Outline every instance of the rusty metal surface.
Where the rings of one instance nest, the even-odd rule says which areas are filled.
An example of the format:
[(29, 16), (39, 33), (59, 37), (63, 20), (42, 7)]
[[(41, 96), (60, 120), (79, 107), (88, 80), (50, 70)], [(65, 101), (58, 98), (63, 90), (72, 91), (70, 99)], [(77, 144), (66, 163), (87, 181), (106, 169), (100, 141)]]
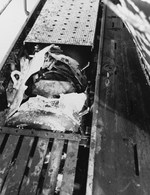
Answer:
[(98, 12), (99, 4), (99, 0), (75, 0), (77, 1), (71, 0), (47, 0), (42, 10), (33, 27), (24, 41), (26, 42), (51, 43), (64, 44), (81, 45), (92, 46), (93, 44), (95, 32), (97, 16)]
[[(77, 158), (79, 147), (79, 140), (75, 141), (70, 140), (66, 144), (64, 139), (54, 139), (50, 141), (50, 139), (33, 137), (10, 135), (6, 135), (9, 137), (4, 141), (6, 142), (1, 151), (0, 156), (0, 193), (4, 195), (9, 194), (18, 194), (23, 195), (28, 194), (54, 194), (57, 192), (64, 194), (65, 190), (67, 189), (67, 194), (71, 195), (73, 191), (77, 165), (76, 165), (78, 157)], [(0, 134), (0, 136), (3, 138), (3, 134)], [(69, 186), (67, 188), (65, 186)]]
[(28, 177), (24, 177), (20, 191), (19, 195), (25, 195), (25, 194), (29, 195), (33, 195), (36, 194), (37, 188), (38, 188), (38, 184), (39, 180), (43, 165), (49, 141), (48, 139), (43, 139), (39, 138), (33, 157), (33, 159), (30, 159), (30, 161), (28, 163), (29, 170)]
[(8, 173), (8, 172), (11, 167), (11, 160), (14, 154), (14, 151), (17, 144), (19, 138), (18, 136), (14, 136), (10, 135), (7, 142), (2, 154), (0, 160), (0, 182), (1, 180), (0, 185), (0, 190), (1, 190), (3, 182), (5, 178)]
[(89, 143), (90, 137), (89, 135), (82, 135), (73, 133), (69, 133), (53, 132), (45, 130), (27, 129), (14, 128), (10, 127), (6, 127), (2, 126), (4, 127), (0, 127), (0, 145), (3, 141), (4, 136), (5, 138), (5, 134), (9, 134), (18, 136), (22, 135), (25, 136), (36, 137), (48, 139), (49, 138), (55, 138), (65, 140), (79, 141), (81, 146), (89, 147)]
[(9, 127), (1, 127), (0, 130), (0, 135), (2, 132), (2, 135), (7, 133), (8, 134), (17, 135), (21, 135), (35, 137), (35, 136), (43, 138), (54, 138), (68, 140), (74, 140), (78, 141), (78, 140), (80, 141), (81, 140), (81, 136), (80, 134), (70, 133), (66, 134), (68, 133), (55, 132), (44, 130), (28, 129), (13, 128)]
[(63, 179), (61, 188), (60, 195), (69, 195), (67, 194), (71, 195), (73, 194), (74, 186), (75, 188), (74, 182), (76, 169), (77, 157), (78, 153), (79, 143), (74, 141), (72, 143), (70, 140), (68, 144), (67, 155), (64, 168), (63, 173)]
[(57, 178), (61, 161), (62, 153), (64, 145), (64, 140), (60, 140), (56, 139), (55, 140), (53, 144), (50, 156), (50, 158), (47, 170), (45, 179), (42, 192), (43, 195), (48, 194), (54, 194), (57, 182)]
[[(1, 194), (11, 195), (18, 194), (20, 183), (21, 185), (22, 177), (23, 177), (27, 162), (31, 147), (32, 147), (33, 139), (34, 138), (31, 138), (27, 137), (23, 139), (22, 144), (20, 148), (19, 153), (17, 157), (18, 158), (14, 160), (14, 164), (13, 162), (12, 165), (7, 175), (7, 177), (4, 183)], [(7, 165), (6, 170), (8, 167)], [(7, 151), (7, 148), (6, 149)]]

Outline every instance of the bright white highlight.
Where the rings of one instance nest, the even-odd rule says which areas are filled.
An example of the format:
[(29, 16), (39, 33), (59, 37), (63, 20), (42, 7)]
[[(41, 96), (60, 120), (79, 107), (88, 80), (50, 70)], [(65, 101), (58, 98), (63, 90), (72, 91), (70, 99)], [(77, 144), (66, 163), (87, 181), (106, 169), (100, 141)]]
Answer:
[[(145, 10), (149, 8), (150, 8), (150, 0), (137, 0), (137, 2), (132, 0), (120, 0), (120, 4), (114, 5), (116, 4), (114, 4), (108, 0), (104, 0), (103, 2), (108, 5), (109, 8), (113, 11), (122, 19), (130, 33), (132, 34), (134, 42), (135, 42), (137, 48), (138, 54), (139, 52), (139, 57), (143, 59), (144, 63), (145, 64), (141, 64), (146, 77), (149, 84), (150, 84), (150, 38), (150, 17), (145, 14), (144, 10), (141, 10), (139, 5), (138, 3), (145, 2), (144, 5)], [(130, 10), (129, 8), (130, 6)]]

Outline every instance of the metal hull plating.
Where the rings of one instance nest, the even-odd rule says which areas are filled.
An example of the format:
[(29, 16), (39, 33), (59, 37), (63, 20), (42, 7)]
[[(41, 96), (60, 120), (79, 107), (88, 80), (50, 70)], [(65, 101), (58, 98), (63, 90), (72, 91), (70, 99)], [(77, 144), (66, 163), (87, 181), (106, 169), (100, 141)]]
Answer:
[(122, 19), (131, 35), (136, 46), (142, 68), (147, 80), (147, 81), (150, 86), (150, 11), (149, 13), (150, 7), (150, 1), (146, 0), (126, 0), (120, 1), (118, 0), (117, 3), (114, 0), (110, 1), (104, 0), (104, 1), (112, 10), (114, 12)]

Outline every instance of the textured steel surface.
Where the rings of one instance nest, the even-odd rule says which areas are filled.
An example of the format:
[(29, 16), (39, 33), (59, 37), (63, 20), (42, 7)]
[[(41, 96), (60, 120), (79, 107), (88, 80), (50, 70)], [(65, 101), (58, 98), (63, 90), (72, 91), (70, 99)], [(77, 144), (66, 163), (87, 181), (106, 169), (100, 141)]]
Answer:
[(93, 45), (94, 38), (98, 11), (99, 4), (99, 0), (47, 0), (42, 10), (33, 27), (26, 38), (25, 42), (48, 43), (67, 44), (80, 45), (84, 45), (89, 46)]

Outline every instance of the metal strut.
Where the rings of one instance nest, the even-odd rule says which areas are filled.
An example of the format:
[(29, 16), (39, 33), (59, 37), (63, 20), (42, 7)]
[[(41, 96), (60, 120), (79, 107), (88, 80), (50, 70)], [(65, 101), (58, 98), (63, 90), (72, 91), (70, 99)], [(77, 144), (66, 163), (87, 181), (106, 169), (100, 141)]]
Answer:
[(3, 13), (12, 0), (8, 0), (7, 2), (0, 11), (0, 15)]
[(27, 0), (24, 0), (24, 10), (26, 15), (28, 16), (30, 13), (27, 9)]

